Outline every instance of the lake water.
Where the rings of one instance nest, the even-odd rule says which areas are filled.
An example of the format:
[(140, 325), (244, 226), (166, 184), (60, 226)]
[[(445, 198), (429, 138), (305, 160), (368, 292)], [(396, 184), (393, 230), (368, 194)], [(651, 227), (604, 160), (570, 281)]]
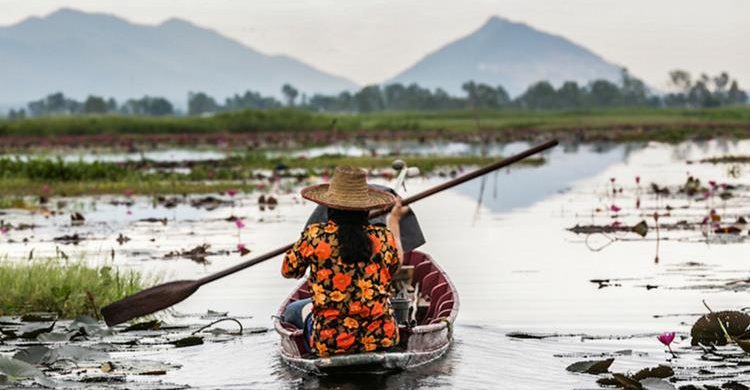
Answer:
[[(596, 389), (596, 376), (566, 372), (566, 365), (593, 356), (615, 356), (612, 372), (626, 372), (660, 364), (671, 364), (684, 380), (699, 367), (710, 367), (714, 374), (736, 370), (702, 360), (699, 351), (690, 348), (689, 331), (693, 322), (704, 313), (703, 298), (716, 310), (747, 307), (747, 294), (741, 289), (726, 288), (727, 282), (748, 279), (746, 229), (738, 236), (704, 235), (700, 230), (662, 231), (657, 263), (653, 213), (659, 209), (662, 225), (682, 220), (698, 223), (714, 208), (726, 222), (750, 214), (747, 199), (748, 177), (721, 164), (686, 163), (692, 160), (729, 154), (750, 154), (750, 142), (711, 142), (707, 143), (561, 146), (545, 155), (549, 162), (542, 166), (512, 168), (466, 184), (413, 205), (428, 242), (419, 250), (429, 253), (444, 267), (459, 291), (461, 306), (455, 330), (455, 344), (443, 359), (409, 372), (369, 378), (315, 378), (284, 367), (277, 353), (278, 337), (272, 332), (239, 338), (234, 341), (143, 353), (144, 357), (183, 365), (160, 379), (199, 388), (464, 389), (498, 388), (527, 389)], [(153, 205), (150, 199), (140, 198), (130, 207), (108, 203), (116, 197), (66, 199), (68, 213), (48, 217), (27, 212), (11, 211), (0, 217), (11, 223), (34, 223), (35, 229), (11, 232), (1, 238), (0, 255), (21, 260), (33, 249), (35, 257), (54, 254), (57, 246), (73, 259), (81, 255), (94, 262), (107, 262), (114, 248), (115, 264), (163, 275), (165, 280), (200, 277), (295, 240), (314, 205), (293, 194), (275, 194), (281, 203), (273, 210), (259, 210), (255, 194), (236, 197), (235, 204), (208, 211), (183, 204), (171, 209)], [(242, 321), (248, 325), (270, 327), (279, 304), (298, 282), (280, 278), (280, 259), (274, 259), (205, 287), (175, 308), (178, 313), (202, 313), (210, 309), (253, 318)], [(648, 190), (652, 182), (672, 188), (683, 184), (688, 176), (740, 186), (732, 199), (677, 196), (657, 197)], [(208, 257), (210, 264), (198, 264), (186, 259), (162, 260), (164, 253), (206, 243), (214, 250), (232, 251), (240, 241), (254, 252), (243, 259), (235, 252)], [(643, 219), (653, 228), (643, 240), (633, 233), (578, 235), (565, 230), (578, 224), (611, 225), (614, 221), (630, 227)], [(679, 332), (674, 346), (679, 358), (672, 359), (655, 335), (668, 331)], [(441, 178), (416, 178), (407, 180), (407, 196), (441, 182)], [(52, 237), (75, 232), (86, 238), (78, 246), (52, 243)], [(82, 227), (71, 227), (68, 214), (77, 209), (88, 219)], [(540, 339), (508, 338), (510, 332), (559, 335)], [(675, 383), (724, 383), (718, 378), (693, 376), (693, 380)], [(226, 217), (241, 216), (248, 226), (240, 231)], [(591, 279), (609, 279), (612, 286), (601, 288)], [(167, 218), (167, 224), (138, 221), (144, 218)], [(121, 232), (132, 240), (120, 245), (115, 240)], [(524, 145), (512, 145), (503, 150), (506, 156)]]

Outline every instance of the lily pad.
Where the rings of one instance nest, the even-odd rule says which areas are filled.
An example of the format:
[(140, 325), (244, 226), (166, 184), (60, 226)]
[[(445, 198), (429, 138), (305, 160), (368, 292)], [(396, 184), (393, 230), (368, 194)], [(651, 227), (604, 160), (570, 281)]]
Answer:
[(33, 346), (20, 350), (13, 355), (13, 359), (19, 360), (33, 365), (40, 364), (44, 359), (47, 353), (49, 353), (50, 349), (44, 346)]
[(640, 381), (641, 387), (644, 390), (676, 390), (677, 388), (669, 382), (662, 379), (656, 378), (647, 378)]
[(49, 351), (44, 360), (45, 363), (51, 363), (55, 361), (65, 359), (77, 362), (86, 361), (95, 361), (109, 358), (109, 354), (105, 352), (99, 351), (89, 348), (72, 345), (65, 345), (58, 348), (53, 349)]
[(18, 379), (29, 379), (39, 377), (44, 377), (44, 374), (38, 369), (32, 365), (26, 362), (12, 358), (9, 358), (0, 356), (0, 374), (4, 375), (11, 381)]
[(599, 374), (606, 373), (611, 365), (615, 360), (613, 357), (608, 359), (602, 360), (582, 361), (574, 363), (568, 366), (566, 370), (573, 372), (593, 374)]
[(99, 322), (95, 319), (89, 316), (78, 316), (72, 323), (68, 325), (67, 329), (70, 331), (77, 331), (86, 336), (105, 336), (114, 334), (113, 330), (103, 328)]
[(153, 321), (148, 321), (144, 322), (136, 323), (125, 328), (122, 332), (138, 331), (151, 330), (156, 330), (160, 329), (161, 325), (161, 321), (155, 320), (151, 320)]
[(73, 331), (65, 333), (54, 332), (44, 333), (37, 336), (37, 340), (41, 342), (49, 343), (58, 342), (65, 342), (71, 340), (77, 336), (81, 335), (81, 333), (77, 331)]
[(674, 375), (674, 370), (670, 366), (661, 365), (651, 368), (645, 368), (639, 371), (631, 377), (636, 381), (640, 381), (647, 378), (657, 378), (661, 379), (670, 377)]
[(642, 237), (646, 236), (648, 232), (648, 225), (645, 220), (642, 220), (642, 221), (632, 227), (632, 231)]
[(169, 344), (173, 344), (176, 348), (178, 348), (193, 346), (200, 345), (204, 343), (203, 338), (198, 336), (189, 336), (172, 342)]
[(20, 338), (27, 339), (36, 339), (40, 335), (44, 333), (48, 333), (52, 331), (54, 327), (55, 323), (54, 322), (50, 323), (32, 323), (25, 325), (18, 329), (16, 333)]
[(642, 389), (641, 383), (630, 378), (623, 374), (618, 373), (614, 373), (613, 376), (614, 381), (618, 387), (622, 387), (629, 390), (633, 390)]

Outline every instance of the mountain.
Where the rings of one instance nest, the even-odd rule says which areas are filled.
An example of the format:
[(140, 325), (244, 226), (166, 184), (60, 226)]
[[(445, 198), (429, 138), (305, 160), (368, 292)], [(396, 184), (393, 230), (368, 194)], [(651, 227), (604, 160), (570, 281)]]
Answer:
[(619, 82), (621, 75), (621, 68), (603, 59), (589, 50), (562, 37), (543, 32), (521, 23), (517, 23), (497, 17), (492, 17), (477, 31), (453, 42), (428, 55), (414, 65), (393, 78), (387, 83), (416, 83), (424, 87), (435, 88), (440, 87), (452, 94), (463, 94), (461, 86), (465, 81), (472, 80), (493, 85), (501, 85), (512, 95), (517, 95), (525, 91), (528, 86), (540, 80), (549, 80), (554, 86), (570, 80), (582, 83), (601, 78)]
[(266, 55), (218, 33), (179, 19), (171, 19), (155, 26), (135, 24), (111, 15), (87, 13), (69, 9), (62, 9), (42, 18), (29, 18), (17, 24), (0, 28), (0, 105), (22, 104), (58, 91), (79, 99), (91, 94), (120, 99), (149, 95), (166, 97), (184, 105), (188, 91), (203, 91), (221, 100), (228, 95), (249, 90), (279, 97), (282, 84), (289, 82), (303, 93), (331, 93), (358, 88), (353, 82), (321, 71), (292, 58), (281, 55)]

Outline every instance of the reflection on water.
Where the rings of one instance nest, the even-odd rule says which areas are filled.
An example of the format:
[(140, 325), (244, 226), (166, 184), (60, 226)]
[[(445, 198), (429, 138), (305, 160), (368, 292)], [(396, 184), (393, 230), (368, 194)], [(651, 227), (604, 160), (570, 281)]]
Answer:
[[(487, 177), (481, 205), (477, 208), (481, 179), (413, 205), (428, 241), (421, 250), (428, 252), (444, 267), (460, 291), (461, 307), (455, 332), (456, 343), (444, 359), (409, 372), (380, 377), (316, 378), (285, 368), (276, 353), (278, 340), (274, 332), (244, 337), (237, 341), (155, 352), (146, 356), (183, 364), (183, 369), (169, 372), (165, 380), (201, 388), (320, 388), (343, 389), (437, 388), (446, 389), (508, 388), (519, 389), (560, 388), (596, 388), (594, 376), (567, 373), (564, 367), (584, 356), (627, 350), (618, 356), (611, 370), (621, 372), (667, 363), (668, 355), (653, 336), (664, 331), (676, 331), (685, 336), (697, 314), (705, 311), (700, 300), (708, 298), (715, 310), (746, 306), (746, 296), (723, 289), (707, 290), (699, 285), (714, 278), (748, 278), (744, 244), (710, 245), (700, 242), (663, 241), (658, 265), (654, 263), (654, 242), (649, 240), (619, 241), (601, 252), (591, 252), (576, 236), (564, 229), (579, 223), (608, 220), (609, 214), (595, 215), (593, 209), (617, 202), (623, 208), (621, 222), (631, 225), (644, 218), (629, 201), (638, 175), (645, 187), (650, 181), (670, 186), (684, 183), (687, 174), (734, 184), (750, 185), (747, 177), (731, 178), (723, 165), (689, 164), (685, 161), (727, 154), (750, 154), (750, 142), (711, 142), (706, 143), (617, 145), (565, 145), (547, 154), (548, 164), (537, 168), (513, 168)], [(314, 206), (293, 194), (280, 196), (280, 205), (274, 210), (259, 211), (253, 195), (238, 198), (234, 205), (210, 211), (181, 205), (169, 210), (142, 198), (131, 207), (109, 205), (109, 198), (73, 200), (71, 207), (81, 209), (87, 218), (85, 226), (71, 227), (67, 214), (47, 218), (25, 212), (9, 212), (3, 220), (37, 224), (33, 230), (12, 232), (0, 238), (2, 252), (11, 258), (25, 259), (32, 248), (38, 256), (53, 253), (57, 245), (72, 257), (82, 253), (99, 262), (115, 250), (115, 263), (166, 274), (169, 279), (200, 277), (245, 260), (234, 252), (209, 257), (210, 264), (197, 264), (185, 259), (161, 260), (164, 253), (206, 243), (216, 250), (232, 250), (240, 240), (257, 255), (295, 239)], [(175, 309), (196, 314), (210, 309), (253, 316), (248, 326), (271, 326), (271, 315), (297, 282), (281, 279), (278, 261), (274, 259), (205, 287)], [(517, 331), (628, 337), (612, 339), (571, 337), (525, 340), (507, 338), (506, 333)], [(676, 349), (685, 351), (680, 364), (687, 366), (703, 364), (689, 349), (689, 340), (677, 340)], [(50, 240), (56, 235), (77, 233), (87, 238), (77, 246), (56, 244)], [(439, 183), (439, 179), (409, 179), (409, 195)], [(642, 209), (666, 206), (644, 190)], [(598, 288), (590, 279), (619, 279), (621, 287)], [(240, 232), (226, 218), (233, 214), (244, 218), (248, 227)], [(513, 143), (490, 153), (509, 155), (526, 145)], [(627, 189), (623, 195), (611, 196), (611, 177)], [(697, 271), (680, 271), (688, 261), (705, 265)], [(149, 218), (167, 218), (168, 224), (137, 222)], [(115, 240), (120, 232), (132, 239), (120, 246)], [(659, 286), (647, 290), (646, 284)]]

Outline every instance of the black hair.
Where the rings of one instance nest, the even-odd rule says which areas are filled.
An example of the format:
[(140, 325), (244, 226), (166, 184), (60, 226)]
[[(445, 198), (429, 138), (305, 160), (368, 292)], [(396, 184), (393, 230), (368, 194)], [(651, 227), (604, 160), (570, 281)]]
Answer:
[(369, 211), (352, 211), (328, 208), (328, 219), (336, 223), (339, 227), (337, 236), (339, 245), (339, 254), (343, 262), (349, 264), (354, 264), (361, 261), (369, 261), (372, 253), (372, 244), (367, 234), (366, 230), (369, 223)]

